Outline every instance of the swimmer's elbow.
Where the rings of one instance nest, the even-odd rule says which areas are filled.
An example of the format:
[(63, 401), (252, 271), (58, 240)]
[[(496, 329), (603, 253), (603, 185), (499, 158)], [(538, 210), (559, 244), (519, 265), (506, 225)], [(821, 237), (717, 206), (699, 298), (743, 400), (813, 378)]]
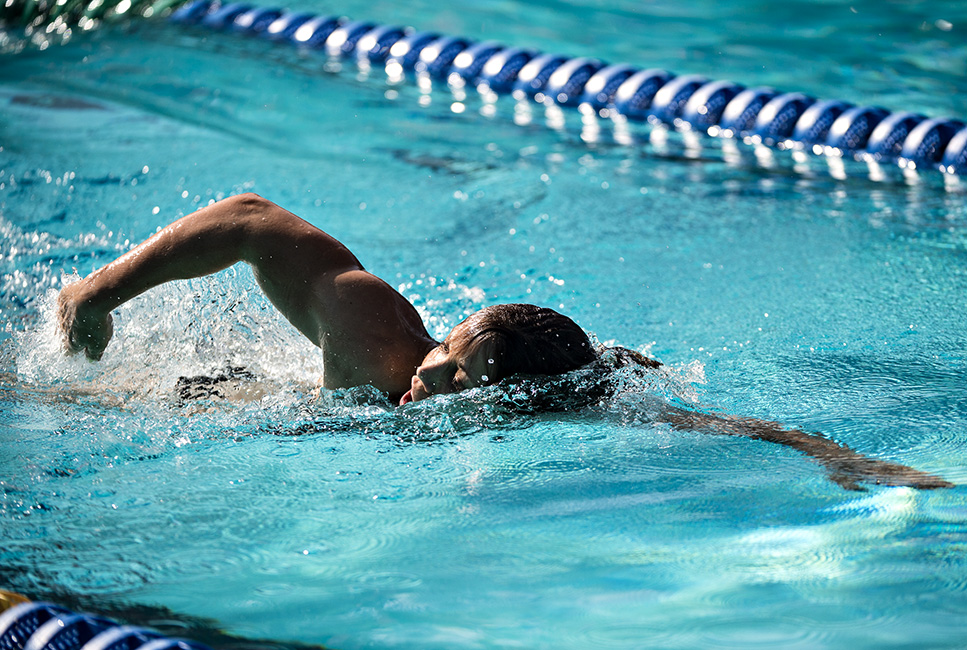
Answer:
[(277, 208), (278, 206), (258, 194), (250, 192), (239, 194), (224, 200), (236, 205), (240, 209), (250, 212), (257, 212), (264, 211), (270, 208)]
[(258, 233), (259, 226), (265, 223), (269, 217), (277, 212), (284, 212), (277, 205), (255, 193), (244, 193), (224, 199), (219, 205), (224, 209), (222, 216), (229, 222), (254, 235)]
[(267, 256), (271, 257), (280, 244), (284, 244), (287, 237), (288, 228), (287, 224), (294, 216), (267, 199), (255, 193), (243, 193), (223, 200), (218, 204), (221, 208), (217, 227), (223, 231), (226, 239), (226, 244), (237, 248), (240, 259), (254, 263)]

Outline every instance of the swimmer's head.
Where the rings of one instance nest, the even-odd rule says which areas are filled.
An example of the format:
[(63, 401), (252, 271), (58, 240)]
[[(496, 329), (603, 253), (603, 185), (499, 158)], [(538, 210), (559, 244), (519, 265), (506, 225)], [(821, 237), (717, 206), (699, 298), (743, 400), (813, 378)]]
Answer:
[(487, 307), (473, 314), (454, 328), (443, 342), (427, 355), (411, 380), (411, 390), (402, 397), (401, 404), (422, 399), (434, 394), (444, 394), (495, 383), (504, 378), (517, 375), (556, 375), (569, 372), (595, 361), (598, 355), (586, 333), (571, 319), (551, 309), (525, 304), (509, 304)]

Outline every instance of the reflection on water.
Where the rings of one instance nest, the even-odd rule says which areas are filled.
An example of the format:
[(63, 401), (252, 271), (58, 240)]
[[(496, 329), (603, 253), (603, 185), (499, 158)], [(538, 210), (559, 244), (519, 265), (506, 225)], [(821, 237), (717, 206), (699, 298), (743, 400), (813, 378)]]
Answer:
[[(960, 642), (966, 581), (964, 489), (932, 491), (874, 487), (862, 495), (840, 489), (818, 464), (796, 451), (764, 441), (680, 431), (657, 416), (671, 406), (753, 417), (824, 434), (870, 457), (934, 472), (959, 485), (967, 481), (964, 393), (965, 206), (962, 189), (927, 174), (916, 180), (858, 162), (772, 150), (572, 112), (547, 113), (542, 106), (383, 82), (379, 72), (332, 71), (323, 61), (237, 39), (133, 27), (105, 29), (0, 66), (0, 318), (0, 538), (0, 579), (31, 594), (73, 594), (87, 602), (147, 603), (206, 617), (235, 634), (350, 647), (535, 647), (724, 646), (867, 645), (886, 637), (942, 646)], [(412, 299), (437, 337), (483, 304), (526, 300), (564, 310), (605, 343), (637, 348), (667, 364), (659, 373), (618, 375), (619, 389), (581, 409), (523, 413), (512, 387), (496, 387), (394, 409), (372, 390), (319, 391), (320, 355), (262, 300), (246, 268), (151, 292), (117, 312), (117, 337), (100, 364), (61, 355), (49, 304), (65, 275), (102, 265), (165, 223), (219, 197), (245, 190), (258, 191), (346, 241), (367, 267)], [(663, 16), (662, 43), (699, 33), (695, 52), (710, 57), (732, 40), (713, 13), (682, 26)], [(619, 61), (641, 55), (640, 41), (601, 39), (603, 8), (581, 24), (592, 47)], [(877, 64), (876, 81), (854, 66), (858, 93), (917, 102)], [(715, 65), (771, 66), (759, 43), (716, 59)], [(549, 19), (521, 23), (562, 27), (576, 5), (521, 7)], [(817, 84), (809, 56), (783, 51), (776, 60), (796, 60), (804, 84)], [(855, 20), (889, 20), (882, 6), (859, 3)], [(705, 64), (658, 53), (671, 70)], [(915, 82), (949, 89), (960, 83), (941, 75)], [(637, 4), (622, 15), (631, 35), (640, 18)], [(869, 62), (869, 39), (861, 52), (836, 53)], [(472, 18), (492, 6), (462, 7)], [(505, 41), (522, 42), (509, 23)]]

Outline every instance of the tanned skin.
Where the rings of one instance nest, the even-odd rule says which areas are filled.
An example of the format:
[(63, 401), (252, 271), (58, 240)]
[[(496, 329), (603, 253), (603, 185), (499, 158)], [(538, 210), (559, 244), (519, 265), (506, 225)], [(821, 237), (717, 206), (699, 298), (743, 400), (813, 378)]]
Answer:
[(244, 194), (220, 201), (173, 223), (115, 261), (63, 289), (59, 297), (60, 321), (70, 352), (81, 352), (94, 361), (101, 357), (113, 333), (110, 311), (141, 293), (166, 282), (209, 275), (241, 261), (251, 264), (260, 287), (272, 303), (301, 333), (323, 350), (325, 388), (342, 388), (370, 384), (398, 400), (409, 390), (414, 371), (437, 342), (430, 337), (418, 313), (402, 295), (363, 268), (355, 256), (340, 242), (295, 215), (254, 194)]
[[(166, 282), (209, 275), (242, 261), (250, 264), (265, 295), (296, 328), (323, 351), (325, 388), (336, 389), (370, 384), (401, 404), (482, 385), (491, 353), (463, 340), (459, 324), (441, 345), (430, 337), (417, 311), (400, 293), (366, 270), (343, 244), (299, 217), (252, 193), (221, 200), (173, 223), (121, 257), (61, 291), (58, 302), (60, 324), (68, 351), (99, 360), (113, 335), (111, 311), (141, 293)], [(787, 429), (775, 422), (694, 412), (667, 406), (663, 418), (677, 428), (723, 435), (741, 436), (785, 445), (812, 457), (826, 467), (831, 479), (846, 489), (861, 489), (859, 482), (933, 489), (953, 486), (941, 478), (901, 465), (869, 458), (822, 435)]]

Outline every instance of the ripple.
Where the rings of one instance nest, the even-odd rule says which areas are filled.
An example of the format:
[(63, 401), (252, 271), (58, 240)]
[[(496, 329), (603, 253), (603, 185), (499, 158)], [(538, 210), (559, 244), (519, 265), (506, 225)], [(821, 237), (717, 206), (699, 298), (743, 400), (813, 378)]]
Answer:
[(737, 613), (732, 616), (721, 616), (704, 624), (700, 633), (696, 635), (699, 647), (720, 648), (815, 648), (827, 637), (824, 631), (816, 628), (815, 622), (786, 618), (778, 620), (772, 617), (762, 618)]
[(257, 596), (271, 599), (293, 593), (297, 589), (295, 585), (289, 583), (271, 582), (262, 582), (253, 590)]
[(498, 490), (517, 490), (524, 486), (531, 485), (538, 486), (569, 478), (592, 471), (591, 467), (588, 462), (579, 459), (559, 458), (555, 459), (543, 458), (503, 462), (499, 466), (488, 469), (487, 476), (497, 482)]
[[(213, 277), (165, 285), (120, 307), (115, 314), (115, 334), (100, 363), (91, 364), (81, 357), (64, 355), (57, 328), (56, 291), (51, 291), (39, 299), (39, 323), (14, 337), (18, 377), (25, 384), (65, 396), (117, 396), (121, 405), (154, 404), (160, 400), (171, 401), (178, 378), (209, 374), (227, 365), (241, 367), (272, 389), (307, 387), (306, 378), (322, 377), (321, 354), (278, 315), (260, 294), (251, 294), (254, 278), (242, 268)], [(248, 335), (239, 336), (240, 328)], [(227, 319), (225, 311), (233, 312)]]
[(613, 648), (619, 650), (624, 650), (628, 648), (647, 648), (673, 647), (680, 646), (683, 641), (681, 631), (661, 630), (653, 623), (612, 623), (614, 624), (595, 625), (591, 628), (566, 635), (561, 644), (565, 647), (585, 647), (605, 650)]
[(346, 574), (344, 580), (349, 590), (358, 589), (368, 591), (410, 591), (418, 588), (423, 584), (423, 580), (417, 575), (412, 573), (391, 571), (367, 571), (365, 572)]
[(272, 456), (284, 458), (292, 458), (302, 453), (301, 447), (293, 443), (285, 443), (277, 446), (270, 451)]

